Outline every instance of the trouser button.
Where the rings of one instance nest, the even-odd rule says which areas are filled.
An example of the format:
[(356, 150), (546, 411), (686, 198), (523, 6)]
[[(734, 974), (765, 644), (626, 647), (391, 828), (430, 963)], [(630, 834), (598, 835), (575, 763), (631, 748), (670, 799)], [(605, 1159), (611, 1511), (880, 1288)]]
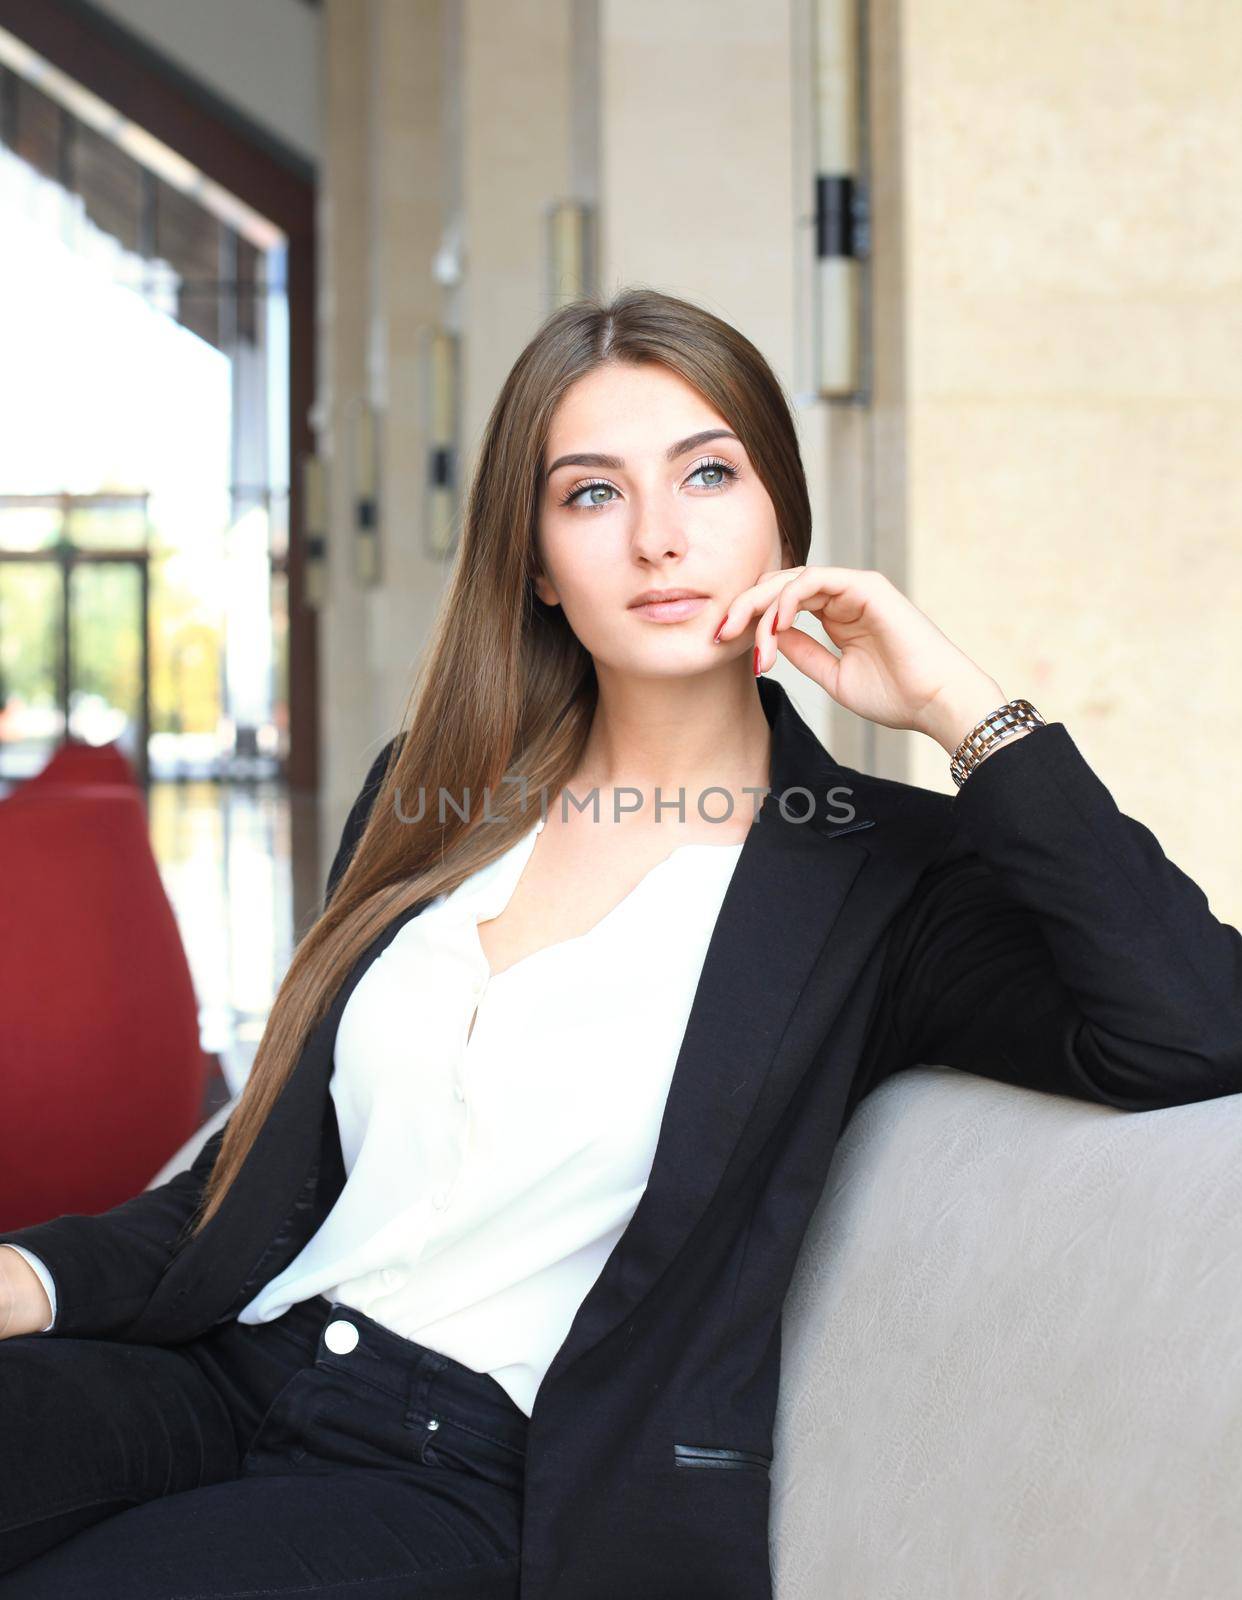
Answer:
[(324, 1342), (333, 1353), (344, 1354), (353, 1350), (359, 1342), (359, 1334), (356, 1326), (346, 1320), (335, 1320), (328, 1324), (324, 1332)]

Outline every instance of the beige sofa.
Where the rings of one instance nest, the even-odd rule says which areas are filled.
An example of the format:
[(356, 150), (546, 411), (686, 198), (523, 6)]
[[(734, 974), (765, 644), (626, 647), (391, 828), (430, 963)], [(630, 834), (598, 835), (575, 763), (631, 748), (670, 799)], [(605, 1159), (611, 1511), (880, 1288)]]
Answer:
[(1231, 1600), (1242, 1595), (1242, 1095), (1132, 1114), (923, 1065), (890, 1078), (860, 1104), (840, 1143), (785, 1304), (781, 1393), (773, 1465), (772, 1552), (777, 1600)]
[[(1242, 1095), (1137, 1115), (1019, 1088), (945, 1068), (922, 1066), (890, 1078), (859, 1105), (839, 1144), (785, 1304), (771, 1523), (775, 1600), (1231, 1600), (1242, 1595)], [(182, 1169), (232, 1106), (220, 1109), (154, 1181)]]

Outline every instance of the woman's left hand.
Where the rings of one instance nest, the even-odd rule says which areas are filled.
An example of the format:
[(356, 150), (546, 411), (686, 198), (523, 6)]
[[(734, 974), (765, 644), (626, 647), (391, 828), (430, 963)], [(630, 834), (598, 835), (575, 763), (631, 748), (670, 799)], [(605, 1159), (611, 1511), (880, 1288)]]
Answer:
[[(803, 566), (767, 572), (732, 601), (717, 639), (725, 644), (756, 617), (754, 662), (756, 674), (775, 665), (778, 650), (847, 710), (884, 726), (926, 733), (951, 754), (979, 720), (1002, 705), (1007, 698), (998, 683), (956, 646), (882, 572), (834, 566)], [(838, 655), (793, 624), (800, 610), (814, 615), (842, 654)]]

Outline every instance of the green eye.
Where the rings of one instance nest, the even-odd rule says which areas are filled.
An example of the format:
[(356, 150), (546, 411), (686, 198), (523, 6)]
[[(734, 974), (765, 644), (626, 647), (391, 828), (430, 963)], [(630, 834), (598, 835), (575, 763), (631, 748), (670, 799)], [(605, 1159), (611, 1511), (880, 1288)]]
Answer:
[[(697, 464), (688, 475), (687, 481), (705, 472), (718, 472), (723, 475), (720, 482), (700, 485), (710, 492), (719, 492), (739, 477), (739, 470), (729, 463), (717, 457), (712, 457)], [(576, 483), (557, 503), (562, 507), (572, 505), (582, 495), (593, 489), (602, 488), (617, 494), (615, 486), (605, 480), (597, 479)], [(611, 498), (583, 503), (576, 508), (590, 511), (612, 504)]]

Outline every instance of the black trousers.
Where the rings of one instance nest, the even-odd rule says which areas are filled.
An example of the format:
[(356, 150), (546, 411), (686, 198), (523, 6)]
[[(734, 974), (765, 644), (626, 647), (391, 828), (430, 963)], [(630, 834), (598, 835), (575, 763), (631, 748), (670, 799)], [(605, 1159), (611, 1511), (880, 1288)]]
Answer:
[(221, 1600), (230, 1596), (307, 1596), (322, 1600), (511, 1600), (517, 1593), (527, 1417), (496, 1380), (390, 1331), (359, 1312), (316, 1295), (267, 1325), (226, 1323), (191, 1343), (167, 1347), (36, 1334), (0, 1341), (0, 1600)]

